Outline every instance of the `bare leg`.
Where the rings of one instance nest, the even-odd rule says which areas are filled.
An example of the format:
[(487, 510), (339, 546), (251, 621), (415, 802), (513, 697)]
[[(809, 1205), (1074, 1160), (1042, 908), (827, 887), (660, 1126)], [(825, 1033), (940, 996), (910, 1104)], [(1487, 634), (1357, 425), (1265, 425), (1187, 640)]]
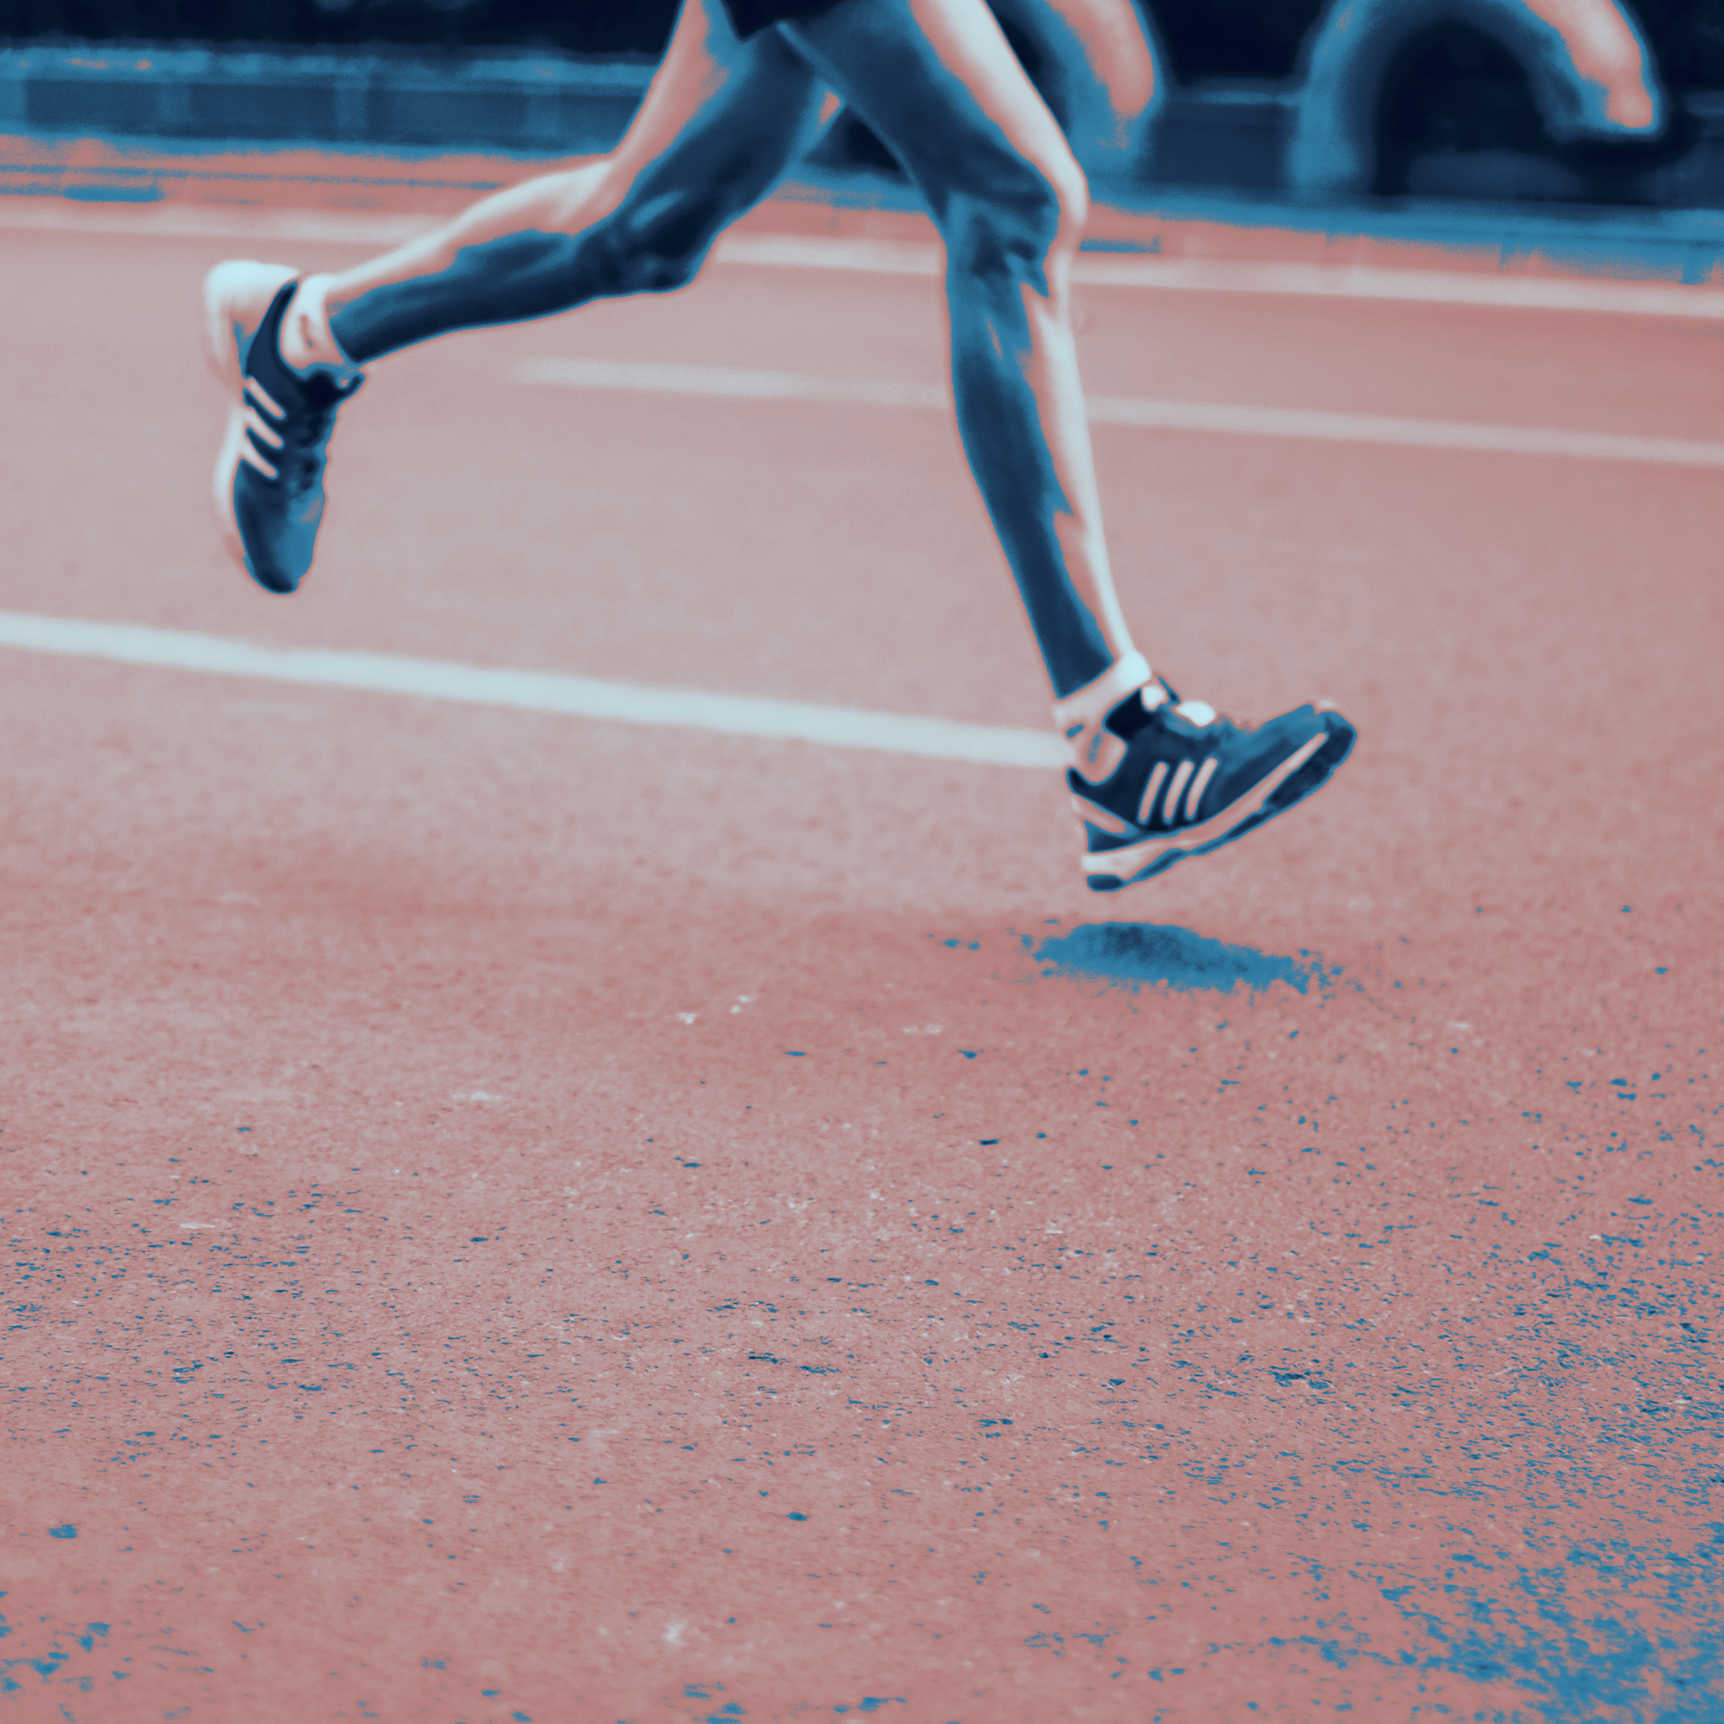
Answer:
[(691, 278), (716, 233), (767, 190), (818, 122), (822, 78), (836, 85), (899, 154), (923, 190), (946, 242), (954, 388), (965, 450), (1022, 595), (1057, 697), (1094, 686), (1099, 701), (1138, 661), (1112, 586), (1071, 325), (1069, 273), (1087, 212), (1087, 188), (1056, 123), (1025, 75), (983, 0), (839, 0), (826, 13), (737, 42), (718, 0), (686, 0), (664, 63), (628, 135), (609, 159), (531, 181), (483, 202), (446, 229), (357, 269), (307, 283), (283, 327), (283, 354), (300, 364), (297, 328), (315, 323), (340, 350), (310, 355), (359, 363), (452, 329), (550, 314), (599, 296), (677, 286)]
[(1066, 697), (1135, 656), (1111, 578), (1070, 316), (1070, 268), (1087, 215), (1087, 187), (1058, 126), (1033, 88), (983, 0), (841, 0), (829, 10), (784, 30), (895, 152), (924, 193), (945, 241), (954, 387), (960, 429), (971, 466), (1019, 586), (1057, 697)]
[(322, 309), (342, 355), (358, 364), (448, 330), (546, 315), (607, 295), (674, 288), (691, 280), (717, 233), (766, 193), (816, 130), (823, 90), (804, 59), (774, 29), (739, 43), (715, 0), (686, 0), (666, 56), (627, 134), (610, 157), (543, 176), (485, 199), (440, 231), (348, 271), (308, 282), (307, 311)]

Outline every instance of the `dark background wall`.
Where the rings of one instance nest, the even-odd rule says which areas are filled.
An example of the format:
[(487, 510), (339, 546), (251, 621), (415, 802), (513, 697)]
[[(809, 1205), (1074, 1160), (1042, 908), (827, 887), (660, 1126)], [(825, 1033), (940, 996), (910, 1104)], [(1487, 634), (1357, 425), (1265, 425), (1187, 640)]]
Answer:
[[(676, 0), (0, 0), (0, 40), (60, 39), (243, 42), (332, 46), (392, 44), (434, 51), (478, 47), (544, 47), (591, 55), (657, 55), (668, 32)], [(1321, 10), (1322, 0), (1154, 0), (1154, 14), (1177, 79), (1283, 79), (1293, 70), (1300, 42)], [(1634, 8), (1674, 89), (1724, 88), (1724, 6), (1705, 0), (1634, 0)]]
[[(1323, 0), (1153, 0), (1152, 9), (1177, 78), (1281, 79), (1293, 70), (1301, 41), (1323, 9)], [(1669, 81), (1678, 88), (1724, 87), (1724, 8), (1710, 0), (1629, 0), (1629, 8), (1652, 44)]]

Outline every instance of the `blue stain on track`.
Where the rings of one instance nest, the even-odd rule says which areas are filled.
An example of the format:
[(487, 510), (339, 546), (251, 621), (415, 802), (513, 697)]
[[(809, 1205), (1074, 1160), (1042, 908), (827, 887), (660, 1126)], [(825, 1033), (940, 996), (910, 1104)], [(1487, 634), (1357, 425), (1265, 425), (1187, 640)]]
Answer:
[(1377, 1652), (1363, 1635), (1347, 1640), (1308, 1635), (1272, 1644), (1305, 1644), (1339, 1667), (1376, 1663), (1451, 1672), (1479, 1682), (1511, 1685), (1525, 1697), (1511, 1718), (1555, 1724), (1713, 1724), (1724, 1715), (1724, 1625), (1717, 1613), (1724, 1570), (1724, 1540), (1715, 1535), (1712, 1543), (1681, 1551), (1663, 1540), (1640, 1550), (1617, 1540), (1572, 1546), (1542, 1566), (1506, 1565), (1507, 1584), (1429, 1581), (1380, 1589), (1418, 1634), (1414, 1644)]
[(1046, 939), (1032, 953), (1048, 973), (1096, 976), (1133, 986), (1158, 985), (1184, 990), (1201, 988), (1229, 994), (1241, 984), (1262, 991), (1279, 981), (1305, 994), (1313, 985), (1326, 990), (1338, 974), (1306, 954), (1293, 957), (1264, 953), (1252, 947), (1225, 943), (1177, 926), (1129, 923), (1080, 924), (1067, 935)]

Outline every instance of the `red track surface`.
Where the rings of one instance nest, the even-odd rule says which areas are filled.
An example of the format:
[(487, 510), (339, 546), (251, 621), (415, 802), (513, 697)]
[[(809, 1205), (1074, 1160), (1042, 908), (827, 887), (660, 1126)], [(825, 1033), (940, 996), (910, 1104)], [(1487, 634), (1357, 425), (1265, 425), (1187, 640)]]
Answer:
[[(1357, 757), (1310, 807), (1236, 848), (1115, 900), (1085, 895), (1058, 778), (33, 656), (0, 657), (6, 1290), (0, 1718), (100, 1721), (901, 1719), (913, 1724), (1293, 1718), (1710, 1719), (1724, 1703), (1716, 1287), (1724, 1145), (1718, 894), (1724, 621), (1717, 475), (1651, 466), (1107, 430), (1098, 445), (1124, 591), (1146, 648), (1184, 690), (1251, 713), (1332, 692), (1362, 727)], [(205, 498), (222, 405), (198, 368), (195, 285), (221, 243), (16, 233), (6, 240), (5, 608), (1019, 724), (1045, 719), (1042, 678), (946, 422), (931, 414), (530, 389), (507, 381), (515, 359), (561, 353), (927, 379), (940, 367), (939, 297), (929, 281), (720, 269), (687, 295), (452, 341), (380, 367), (340, 434), (325, 558), (298, 599), (271, 602), (224, 565)], [(1719, 438), (1718, 334), (1654, 321), (1333, 302), (1087, 293), (1086, 372), (1106, 392)]]

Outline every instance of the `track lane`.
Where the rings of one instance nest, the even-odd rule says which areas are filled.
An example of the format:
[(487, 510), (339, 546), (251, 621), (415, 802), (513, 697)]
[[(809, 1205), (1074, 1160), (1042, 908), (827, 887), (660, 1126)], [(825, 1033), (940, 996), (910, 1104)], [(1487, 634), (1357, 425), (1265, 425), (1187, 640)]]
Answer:
[[(488, 1717), (777, 1715), (877, 1700), (915, 1724), (1043, 1710), (1093, 1720), (1361, 1712), (1556, 1710), (1562, 1691), (1625, 1706), (1705, 1667), (1714, 1433), (1697, 1321), (1718, 1205), (1715, 664), (1724, 612), (1701, 559), (1715, 504), (1696, 477), (1368, 451), (1343, 463), (1267, 444), (1228, 457), (1161, 435), (1100, 450), (1125, 581), (1170, 667), (1279, 702), (1324, 684), (1360, 710), (1365, 743), (1331, 790), (1251, 843), (1118, 901), (1081, 893), (1058, 780), (549, 717), (6, 654), (0, 887), (9, 1014), (0, 1140), (14, 1278), (6, 1363), (27, 1410), (8, 1450), (10, 1657), (38, 1695), (100, 1720), (118, 1697), (206, 1715)], [(22, 384), (61, 378), (29, 428), (9, 420), (10, 609), (654, 680), (1024, 725), (1042, 718), (1034, 664), (944, 431), (802, 413), (771, 425), (664, 405), (531, 407), (498, 379), (545, 330), (455, 342), (368, 394), (338, 443), (342, 533), (303, 599), (274, 606), (200, 550), (209, 397), (178, 387), (174, 350), (70, 343), (72, 327), (115, 328), (117, 261), (164, 327), (199, 254), (113, 251), (105, 279), (60, 254), (27, 311)], [(560, 331), (696, 363), (795, 346), (854, 309), (845, 285), (748, 283)], [(909, 377), (938, 325), (888, 296), (833, 365)], [(1282, 339), (1232, 303), (1210, 334), (1211, 384)], [(1600, 1671), (1574, 1648), (1599, 1619), (1674, 1644)], [(1321, 332), (1347, 388), (1391, 388), (1345, 317)], [(1666, 380), (1650, 351), (1615, 355), (1634, 424)], [(1496, 333), (1503, 390), (1547, 361)], [(1585, 331), (1569, 326), (1549, 375), (1586, 365)], [(1420, 365), (1394, 405), (1429, 407)]]

